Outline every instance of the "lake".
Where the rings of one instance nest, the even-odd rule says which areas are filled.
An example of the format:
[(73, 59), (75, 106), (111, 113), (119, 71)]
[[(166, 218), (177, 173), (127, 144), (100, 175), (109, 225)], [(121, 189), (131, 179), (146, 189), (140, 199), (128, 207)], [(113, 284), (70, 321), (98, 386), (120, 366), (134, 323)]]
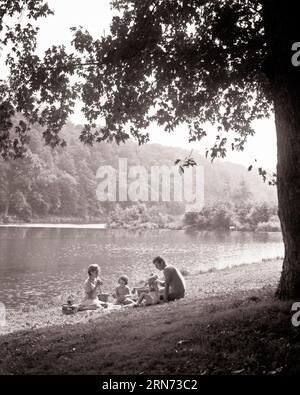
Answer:
[(86, 270), (89, 264), (98, 263), (101, 267), (104, 283), (103, 292), (112, 292), (120, 275), (125, 274), (129, 275), (131, 287), (137, 285), (155, 270), (152, 261), (154, 256), (161, 255), (167, 262), (187, 271), (191, 274), (215, 268), (220, 269), (240, 264), (258, 262), (264, 259), (283, 256), (283, 246), (281, 233), (219, 232), (200, 232), (193, 234), (188, 234), (183, 231), (167, 230), (157, 230), (135, 233), (124, 230), (45, 228), (25, 228), (4, 227), (0, 229), (0, 302), (5, 303), (7, 308), (18, 308), (27, 303), (31, 304), (56, 299), (61, 300), (60, 295), (66, 296), (71, 293), (79, 295), (86, 277)]

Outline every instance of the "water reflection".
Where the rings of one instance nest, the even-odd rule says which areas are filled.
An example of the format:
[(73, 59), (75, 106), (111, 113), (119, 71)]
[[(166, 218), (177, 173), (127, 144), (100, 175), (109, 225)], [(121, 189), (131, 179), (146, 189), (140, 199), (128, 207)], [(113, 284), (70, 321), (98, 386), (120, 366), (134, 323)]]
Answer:
[(0, 301), (5, 303), (9, 306), (17, 306), (24, 301), (31, 303), (38, 297), (46, 299), (70, 292), (74, 293), (80, 289), (86, 276), (86, 267), (91, 263), (99, 263), (104, 277), (106, 290), (109, 291), (115, 286), (118, 276), (125, 273), (129, 275), (132, 285), (147, 276), (153, 269), (152, 260), (154, 256), (160, 254), (169, 262), (180, 268), (188, 269), (190, 273), (208, 270), (213, 267), (220, 268), (237, 264), (255, 262), (259, 261), (263, 258), (270, 258), (284, 255), (281, 234), (277, 233), (219, 232), (200, 232), (192, 234), (188, 234), (183, 231), (155, 230), (142, 233), (120, 230), (113, 230), (41, 228), (0, 228)]

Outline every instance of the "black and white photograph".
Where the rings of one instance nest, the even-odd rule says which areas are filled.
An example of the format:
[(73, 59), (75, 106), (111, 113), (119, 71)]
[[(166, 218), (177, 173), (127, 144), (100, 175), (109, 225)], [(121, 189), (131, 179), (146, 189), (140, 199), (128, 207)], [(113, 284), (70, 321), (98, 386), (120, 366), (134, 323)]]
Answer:
[(296, 376), (300, 373), (300, 42), (298, 3), (290, 0), (0, 0), (0, 376), (92, 376), (96, 386), (89, 392), (155, 390), (202, 390), (202, 376)]

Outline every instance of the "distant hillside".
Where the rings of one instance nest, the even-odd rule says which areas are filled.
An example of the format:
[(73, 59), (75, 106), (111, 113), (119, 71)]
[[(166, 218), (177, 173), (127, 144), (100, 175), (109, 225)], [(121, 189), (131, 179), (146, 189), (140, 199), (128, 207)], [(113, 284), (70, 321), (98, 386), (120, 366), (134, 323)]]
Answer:
[[(185, 150), (178, 148), (162, 146), (158, 144), (148, 144), (141, 147), (131, 141), (121, 145), (104, 143), (96, 144), (92, 147), (83, 145), (78, 138), (81, 127), (68, 124), (63, 131), (68, 147), (53, 149), (44, 145), (41, 129), (33, 128), (27, 157), (21, 160), (4, 162), (0, 160), (0, 216), (28, 220), (44, 217), (74, 217), (87, 218), (104, 216), (116, 207), (114, 202), (99, 202), (96, 198), (96, 192), (98, 181), (95, 176), (99, 165), (110, 165), (117, 169), (119, 162), (119, 158), (127, 158), (128, 165), (142, 165), (146, 167), (167, 165), (172, 167), (177, 158), (183, 159), (190, 153)], [(210, 204), (216, 202), (230, 202), (234, 204), (247, 201), (266, 202), (272, 204), (276, 203), (276, 189), (265, 184), (255, 171), (249, 172), (243, 166), (227, 162), (216, 161), (212, 164), (204, 157), (196, 153), (192, 156), (200, 166), (204, 166), (205, 192), (205, 204)], [(184, 204), (174, 202), (168, 203), (160, 202), (155, 204), (161, 212), (178, 215), (184, 213)], [(125, 202), (121, 206), (128, 206), (135, 203)]]
[[(248, 191), (250, 201), (262, 202), (277, 203), (277, 192), (275, 187), (267, 185), (259, 175), (257, 169), (253, 169), (249, 172), (247, 168), (241, 165), (222, 161), (216, 159), (213, 163), (208, 159), (193, 151), (192, 156), (198, 164), (204, 166), (205, 192), (205, 201), (207, 204), (219, 201), (238, 201), (240, 198), (241, 187)], [(168, 147), (157, 144), (150, 144), (140, 147), (135, 146), (135, 144), (130, 143), (137, 154), (134, 161), (142, 164), (146, 163), (152, 165), (159, 163), (169, 165), (174, 165), (174, 161), (178, 158), (184, 158), (190, 154), (190, 152), (181, 148)], [(120, 153), (122, 156), (122, 147), (120, 147)]]

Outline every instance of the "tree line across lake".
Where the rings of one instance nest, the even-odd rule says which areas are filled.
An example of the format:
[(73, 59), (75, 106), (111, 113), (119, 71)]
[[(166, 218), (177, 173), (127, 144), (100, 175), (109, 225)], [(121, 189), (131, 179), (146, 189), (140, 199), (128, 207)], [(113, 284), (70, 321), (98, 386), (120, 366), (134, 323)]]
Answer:
[(232, 204), (229, 202), (217, 202), (213, 204), (205, 206), (202, 210), (191, 212), (186, 212), (184, 215), (176, 216), (161, 212), (157, 207), (148, 207), (145, 203), (140, 203), (124, 209), (118, 204), (109, 216), (109, 226), (112, 228), (121, 228), (137, 230), (144, 229), (169, 228), (170, 229), (184, 229), (188, 231), (215, 230), (263, 231), (280, 231), (280, 225), (277, 213), (277, 206), (264, 202)]
[(69, 123), (64, 129), (63, 134), (68, 146), (53, 149), (44, 145), (41, 128), (33, 126), (28, 151), (24, 159), (0, 161), (0, 222), (24, 221), (28, 222), (41, 220), (60, 221), (74, 219), (84, 221), (105, 221), (110, 223), (112, 227), (176, 227), (190, 227), (202, 229), (228, 228), (232, 225), (238, 229), (252, 230), (258, 226), (264, 227), (269, 222), (276, 227), (278, 223), (276, 217), (276, 192), (274, 187), (267, 186), (258, 175), (248, 171), (242, 166), (226, 162), (217, 162), (213, 164), (198, 154), (193, 155), (198, 165), (204, 166), (204, 178), (205, 206), (203, 210), (197, 213), (185, 213), (185, 202), (109, 202), (98, 201), (96, 194), (98, 180), (96, 174), (99, 166), (110, 165), (116, 169), (118, 168), (119, 158), (126, 158), (129, 165), (142, 165), (148, 169), (152, 166), (174, 166), (176, 159), (186, 157), (188, 153), (182, 149), (162, 146), (157, 144), (150, 144), (140, 147), (132, 141), (120, 145), (105, 143), (97, 144), (93, 146), (85, 145), (79, 142), (80, 127)]

